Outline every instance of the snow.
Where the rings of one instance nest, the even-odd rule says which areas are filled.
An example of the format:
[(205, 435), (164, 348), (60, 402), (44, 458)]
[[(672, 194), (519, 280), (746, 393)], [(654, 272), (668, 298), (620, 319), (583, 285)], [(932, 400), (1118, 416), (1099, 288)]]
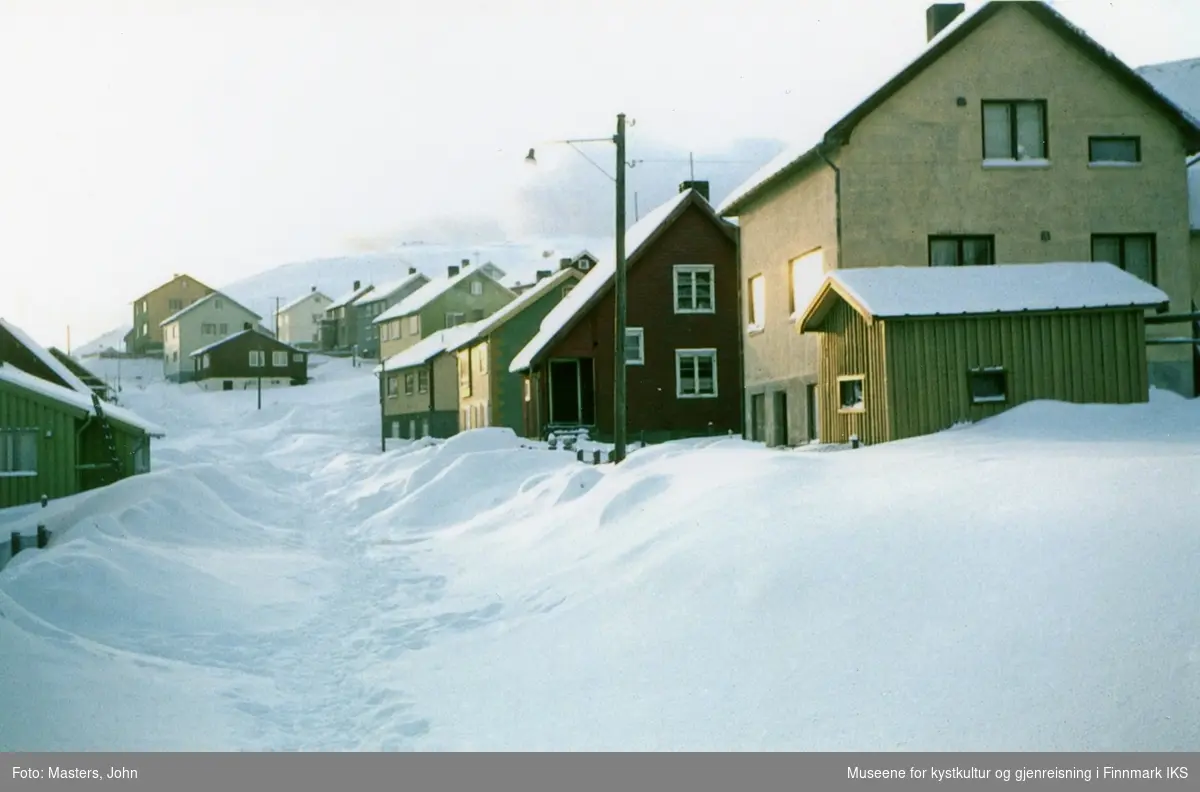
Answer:
[(1149, 404), (1112, 406), (1031, 402), (987, 421), (912, 440), (832, 453), (787, 452), (722, 437), (636, 449), (621, 466), (583, 464), (500, 429), (478, 429), (447, 441), (393, 442), (394, 451), (378, 453), (378, 384), (367, 369), (316, 355), (314, 385), (263, 393), (207, 393), (157, 382), (126, 393), (136, 408), (168, 426), (171, 436), (155, 445), (154, 472), (37, 508), (0, 510), (0, 536), (44, 520), (56, 534), (48, 550), (25, 550), (0, 572), (0, 751), (123, 750), (496, 750), (1183, 751), (1200, 743), (1200, 591), (1195, 515), (1200, 511), (1200, 403), (1155, 391)]
[(1200, 58), (1184, 60), (1149, 65), (1138, 68), (1137, 73), (1150, 83), (1161, 94), (1191, 117), (1200, 126)]
[(34, 340), (20, 328), (0, 317), (0, 329), (6, 331), (20, 344), (34, 355), (69, 387), (86, 396), (90, 404), (91, 389), (68, 368), (45, 348)]
[[(83, 392), (66, 388), (34, 376), (8, 364), (0, 363), (0, 380), (40, 394), (59, 402), (84, 411), (91, 416), (96, 414), (90, 390)], [(106, 415), (119, 422), (143, 431), (153, 436), (164, 436), (165, 430), (156, 424), (145, 420), (129, 410), (114, 404), (106, 404), (102, 407)]]
[(310, 289), (310, 291), (286, 303), (280, 307), (276, 313), (280, 314), (284, 314), (312, 299), (318, 297), (327, 301), (331, 298), (319, 291), (314, 291)]
[(427, 283), (374, 319), (372, 323), (379, 323), (406, 316), (420, 311), (436, 299), (447, 292), (453, 287), (477, 273), (481, 273), (486, 277), (491, 278), (490, 274), (482, 268), (469, 266), (452, 277), (443, 277), (434, 279)]
[[(530, 341), (514, 358), (510, 367), (510, 372), (519, 372), (529, 368), (533, 361), (601, 292), (616, 275), (614, 244), (614, 257), (600, 259), (563, 300), (549, 312), (540, 325), (539, 330)], [(695, 191), (689, 189), (680, 192), (648, 213), (626, 231), (625, 244), (625, 256), (628, 263), (640, 252), (642, 247), (654, 234)]]
[(484, 319), (474, 323), (474, 330), (471, 336), (461, 339), (456, 346), (460, 347), (486, 336), (528, 306), (555, 288), (561, 288), (573, 274), (580, 274), (573, 268), (559, 270), (552, 275), (540, 281), (492, 314)]
[(1020, 168), (1047, 168), (1051, 164), (1049, 160), (1040, 158), (1028, 158), (1024, 159), (983, 159), (982, 166), (989, 169)]
[(442, 353), (457, 348), (475, 335), (477, 323), (467, 323), (437, 332), (423, 339), (412, 346), (390, 357), (380, 366), (376, 366), (374, 370), (377, 374), (381, 369), (389, 372), (407, 368), (425, 363)]
[[(873, 317), (956, 315), (1116, 307), (1154, 307), (1168, 302), (1168, 296), (1159, 289), (1110, 264), (1102, 262), (1061, 262), (1040, 264), (1008, 264), (966, 267), (903, 267), (851, 268), (832, 271), (825, 280)], [(811, 305), (805, 315), (810, 315), (816, 305)]]
[(386, 282), (354, 300), (354, 304), (359, 304), (386, 299), (391, 295), (408, 285), (418, 280), (429, 280), (421, 273), (411, 273), (404, 278)]
[(122, 325), (122, 326), (106, 332), (84, 344), (71, 349), (72, 357), (81, 358), (97, 355), (107, 350), (124, 351), (124, 336), (132, 330), (132, 325)]
[(181, 310), (169, 316), (160, 323), (159, 327), (164, 327), (178, 320), (184, 315), (205, 305), (211, 300), (220, 299), (228, 301), (233, 305), (243, 309), (253, 315), (255, 319), (261, 320), (263, 317), (230, 297), (222, 292), (214, 291), (190, 304)]

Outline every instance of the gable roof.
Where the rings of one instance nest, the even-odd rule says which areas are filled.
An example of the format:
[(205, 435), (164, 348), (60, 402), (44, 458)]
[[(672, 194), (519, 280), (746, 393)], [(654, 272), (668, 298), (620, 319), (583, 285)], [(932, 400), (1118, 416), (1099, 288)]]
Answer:
[(290, 301), (279, 308), (276, 313), (281, 314), (285, 313), (297, 307), (306, 301), (314, 297), (320, 297), (326, 300), (330, 300), (330, 298), (322, 292), (318, 290), (314, 290)]
[(390, 357), (380, 365), (374, 368), (374, 373), (389, 372), (409, 368), (426, 363), (441, 354), (458, 348), (462, 339), (468, 337), (475, 332), (475, 323), (468, 323), (436, 332), (418, 342), (412, 346)]
[(223, 299), (253, 316), (257, 320), (261, 320), (262, 316), (244, 306), (223, 293), (218, 291), (214, 291), (192, 303), (181, 310), (163, 320), (159, 326), (162, 327), (175, 322), (185, 315), (215, 299)]
[[(35, 341), (20, 328), (0, 318), (0, 331), (6, 332), (16, 343), (36, 359), (56, 377), (60, 380), (61, 385), (90, 396), (92, 391), (80, 378), (46, 349)], [(16, 366), (15, 362), (9, 361), (12, 365)]]
[(843, 300), (867, 320), (906, 317), (956, 316), (1105, 308), (1159, 308), (1170, 300), (1163, 291), (1107, 262), (1063, 262), (1051, 263), (948, 267), (918, 267), (896, 266), (844, 269), (831, 271), (797, 323), (798, 332), (819, 331), (824, 318), (837, 300)]
[(1186, 137), (1190, 152), (1200, 151), (1200, 121), (1165, 96), (1153, 85), (1046, 3), (1023, 0), (993, 0), (972, 11), (962, 13), (927, 44), (917, 57), (830, 127), (818, 141), (788, 148), (758, 171), (725, 198), (717, 211), (722, 215), (737, 214), (765, 193), (766, 188), (828, 155), (834, 150), (849, 143), (853, 131), (861, 121), (930, 66), (1003, 9), (1017, 6), (1029, 13), (1078, 49), (1117, 80), (1171, 119)]
[(458, 284), (477, 274), (489, 279), (506, 292), (515, 295), (511, 290), (501, 284), (483, 267), (466, 267), (456, 275), (430, 281), (374, 319), (372, 323), (379, 323), (406, 316), (418, 312)]
[(326, 311), (331, 311), (345, 306), (355, 301), (360, 297), (373, 290), (374, 286), (369, 284), (356, 289), (352, 289), (338, 297), (333, 303), (326, 307)]
[(164, 282), (140, 295), (130, 303), (135, 303), (147, 297), (151, 294), (180, 279), (184, 279), (198, 286), (211, 291), (215, 291), (210, 287), (196, 279), (185, 273), (180, 273), (175, 275), (169, 280)]
[(47, 352), (78, 377), (86, 385), (93, 390), (99, 389), (103, 391), (108, 391), (109, 387), (102, 379), (77, 360), (56, 347), (47, 347)]
[(262, 329), (254, 328), (241, 330), (202, 347), (190, 353), (188, 357), (194, 357), (201, 355), (249, 333), (255, 333), (272, 342), (272, 347), (283, 347), (295, 352), (303, 352), (303, 351), (276, 338), (263, 332)]
[(403, 278), (385, 283), (352, 300), (353, 304), (358, 305), (376, 301), (385, 300), (396, 292), (417, 281), (423, 281), (427, 283), (430, 279), (421, 272), (412, 272)]
[(1137, 68), (1137, 73), (1151, 84), (1157, 90), (1194, 119), (1200, 119), (1200, 58), (1188, 59), (1147, 65)]
[[(598, 301), (616, 275), (615, 258), (607, 258), (596, 263), (568, 295), (545, 317), (538, 332), (516, 356), (510, 366), (510, 372), (515, 373), (527, 369), (541, 354), (564, 334)], [(710, 204), (697, 191), (688, 188), (654, 209), (626, 231), (625, 239), (627, 268), (689, 207), (694, 206), (700, 208), (731, 237), (736, 237), (737, 230), (734, 226), (716, 215)]]
[[(30, 374), (14, 366), (0, 362), (0, 380), (26, 390), (40, 394), (64, 405), (77, 409), (87, 415), (96, 416), (91, 390), (81, 392), (55, 384)], [(164, 437), (166, 433), (161, 427), (138, 416), (131, 411), (116, 405), (108, 404), (103, 407), (104, 414), (114, 421), (155, 437)]]
[(487, 336), (536, 301), (554, 289), (563, 287), (568, 280), (581, 279), (582, 273), (572, 267), (560, 270), (532, 285), (515, 299), (511, 301), (489, 316), (474, 323), (475, 329), (470, 336), (459, 340), (456, 346), (448, 351), (456, 351), (474, 343)]

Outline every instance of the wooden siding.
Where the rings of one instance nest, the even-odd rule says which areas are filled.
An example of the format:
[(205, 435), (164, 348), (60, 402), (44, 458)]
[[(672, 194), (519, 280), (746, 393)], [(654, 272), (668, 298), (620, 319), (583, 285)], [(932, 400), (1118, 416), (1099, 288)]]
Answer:
[[(844, 302), (840, 301), (830, 310), (820, 342), (819, 411), (820, 437), (826, 443), (846, 443), (854, 434), (865, 444), (884, 442), (889, 439), (889, 392), (885, 352), (884, 325), (879, 322), (868, 325), (861, 316)], [(863, 389), (864, 409), (858, 412), (840, 412), (839, 376), (863, 375), (864, 379)]]
[[(898, 439), (936, 432), (962, 422), (981, 420), (1029, 400), (1048, 399), (1078, 403), (1103, 403), (1122, 404), (1147, 401), (1149, 389), (1144, 326), (1140, 312), (1128, 311), (1085, 311), (980, 317), (957, 317), (886, 320), (886, 346), (892, 431), (888, 439)], [(1004, 367), (1008, 399), (1003, 403), (972, 404), (968, 390), (968, 372), (973, 368)]]
[(38, 475), (34, 477), (0, 477), (0, 509), (35, 502), (44, 494), (53, 499), (73, 494), (78, 491), (76, 468), (76, 424), (84, 412), (0, 381), (0, 430), (37, 428), (39, 434), (37, 452)]
[[(255, 378), (291, 380), (295, 384), (307, 383), (307, 353), (256, 331), (232, 337), (203, 354), (189, 359), (196, 379), (205, 380), (210, 379)], [(265, 365), (261, 367), (250, 367), (249, 354), (251, 350), (262, 351), (265, 355)], [(273, 355), (276, 351), (287, 353), (287, 364), (283, 366), (274, 366)], [(303, 357), (299, 362), (294, 359), (297, 353)], [(203, 366), (207, 356), (209, 365)]]

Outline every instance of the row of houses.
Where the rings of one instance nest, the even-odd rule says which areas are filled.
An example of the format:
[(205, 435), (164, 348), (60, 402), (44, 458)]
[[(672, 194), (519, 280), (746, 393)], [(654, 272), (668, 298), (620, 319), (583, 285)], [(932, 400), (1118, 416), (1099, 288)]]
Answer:
[(692, 183), (627, 231), (628, 289), (626, 361), (614, 361), (613, 261), (595, 259), (568, 284), (535, 286), (525, 301), (488, 287), (504, 304), (399, 303), (371, 320), (379, 328), (382, 430), (407, 438), (502, 424), (531, 437), (582, 426), (600, 440), (612, 436), (614, 366), (627, 366), (627, 431), (648, 441), (734, 430), (770, 445), (886, 441), (976, 420), (1032, 399), (1119, 403), (1145, 401), (1152, 386), (1192, 397), (1200, 386), (1200, 344), (1195, 305), (1200, 299), (1200, 108), (1187, 103), (1200, 95), (1200, 60), (1133, 70), (1044, 2), (990, 2), (967, 14), (962, 4), (935, 4), (926, 11), (927, 40), (915, 58), (818, 138), (786, 151), (712, 209), (704, 182)]

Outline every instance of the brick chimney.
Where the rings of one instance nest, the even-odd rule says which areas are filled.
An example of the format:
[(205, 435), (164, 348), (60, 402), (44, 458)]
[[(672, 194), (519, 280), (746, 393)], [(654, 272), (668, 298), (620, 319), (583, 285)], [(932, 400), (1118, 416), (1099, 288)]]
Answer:
[(361, 283), (358, 279), (353, 282), (353, 290), (357, 290), (361, 288)]
[(553, 271), (547, 270), (538, 270), (536, 273), (536, 282), (539, 282), (547, 278), (551, 277)]
[(965, 3), (937, 3), (928, 7), (926, 13), (927, 41), (931, 41), (959, 16), (965, 9)]
[(680, 184), (679, 192), (684, 192), (689, 189), (693, 189), (703, 197), (707, 202), (710, 198), (709, 185), (709, 181), (686, 181)]
[(454, 265), (447, 266), (448, 277), (453, 278), (459, 274), (459, 267)]

